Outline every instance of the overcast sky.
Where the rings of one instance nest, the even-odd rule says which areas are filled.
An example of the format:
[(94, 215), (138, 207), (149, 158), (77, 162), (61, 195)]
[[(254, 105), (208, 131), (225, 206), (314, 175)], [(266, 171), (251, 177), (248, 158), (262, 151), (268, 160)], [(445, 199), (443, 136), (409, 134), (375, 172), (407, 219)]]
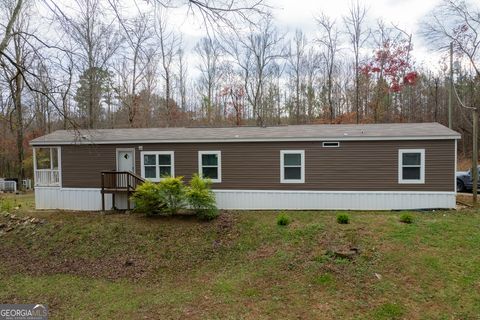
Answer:
[[(425, 64), (432, 68), (436, 68), (441, 54), (426, 47), (425, 43), (419, 34), (419, 24), (424, 16), (439, 3), (439, 0), (369, 0), (363, 1), (368, 10), (367, 16), (368, 24), (374, 26), (379, 18), (383, 19), (387, 24), (394, 23), (404, 30), (413, 34), (414, 51), (412, 53), (417, 64)], [(309, 39), (314, 39), (317, 28), (315, 21), (315, 16), (322, 12), (342, 23), (342, 17), (346, 15), (353, 0), (270, 0), (269, 4), (273, 7), (273, 13), (277, 26), (284, 32), (288, 31), (292, 34), (297, 29), (301, 29)], [(168, 16), (183, 34), (187, 52), (191, 50), (193, 46), (205, 33), (200, 22), (190, 16), (186, 19), (184, 9), (176, 9), (174, 14)], [(191, 56), (189, 69), (195, 68), (195, 57)]]
[[(439, 54), (432, 54), (432, 50), (428, 49), (419, 35), (418, 30), (421, 19), (439, 3), (439, 0), (375, 0), (373, 1), (363, 1), (368, 10), (367, 16), (369, 24), (375, 24), (379, 17), (388, 23), (394, 23), (404, 30), (413, 34), (413, 39), (414, 49), (413, 54), (418, 63), (427, 62), (429, 65), (436, 64), (439, 58)], [(348, 14), (349, 8), (353, 0), (278, 0), (274, 2), (282, 9), (275, 10), (275, 14), (280, 25), (292, 30), (296, 28), (301, 28), (312, 37), (314, 36), (316, 27), (314, 17), (319, 12), (324, 12), (328, 15), (337, 19), (337, 21), (342, 22), (342, 17)]]

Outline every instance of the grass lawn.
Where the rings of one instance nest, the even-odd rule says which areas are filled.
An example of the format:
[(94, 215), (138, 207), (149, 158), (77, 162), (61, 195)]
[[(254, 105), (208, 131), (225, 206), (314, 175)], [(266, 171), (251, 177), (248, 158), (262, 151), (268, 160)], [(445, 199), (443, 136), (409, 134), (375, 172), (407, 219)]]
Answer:
[[(152, 218), (123, 214), (76, 213), (57, 211), (33, 211), (32, 195), (14, 197), (21, 208), (12, 211), (18, 216), (36, 217), (46, 222), (34, 226), (18, 227), (0, 236), (0, 303), (46, 303), (49, 307), (51, 319), (268, 319), (480, 319), (480, 212), (473, 209), (458, 211), (413, 212), (414, 224), (399, 223), (400, 212), (350, 212), (350, 224), (337, 224), (336, 219), (337, 212), (291, 212), (292, 224), (282, 227), (276, 224), (277, 212), (227, 212), (214, 222), (200, 222), (192, 217)], [(359, 254), (351, 260), (332, 256), (331, 249), (359, 247)], [(9, 220), (1, 215), (0, 224)]]

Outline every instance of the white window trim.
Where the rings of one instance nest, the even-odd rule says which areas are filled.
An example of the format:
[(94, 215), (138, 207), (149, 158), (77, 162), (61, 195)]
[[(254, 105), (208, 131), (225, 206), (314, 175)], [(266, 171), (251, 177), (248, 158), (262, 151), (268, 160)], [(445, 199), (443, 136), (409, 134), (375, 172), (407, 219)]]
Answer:
[(61, 147), (57, 147), (58, 164), (59, 176), (59, 187), (62, 187), (62, 179), (63, 181), (62, 174), (62, 151)]
[[(305, 151), (303, 150), (281, 150), (280, 153), (280, 182), (283, 183), (305, 183)], [(301, 154), (301, 179), (285, 179), (284, 174), (284, 167), (285, 169), (284, 160), (284, 155), (287, 154)]]
[(336, 148), (340, 147), (340, 142), (336, 141), (326, 141), (322, 142), (322, 147), (327, 148)]
[(221, 160), (221, 151), (198, 151), (198, 172), (201, 177), (203, 177), (203, 172), (202, 155), (214, 154), (217, 155), (218, 162), (217, 166), (209, 166), (212, 167), (218, 167), (218, 179), (210, 179), (211, 182), (216, 183), (221, 183), (222, 181)]
[[(143, 151), (140, 153), (141, 159), (141, 177), (149, 181), (156, 182), (158, 182), (164, 179), (159, 176), (158, 154), (159, 155), (170, 155), (171, 159), (171, 176), (175, 178), (175, 166), (174, 151)], [(156, 157), (155, 172), (156, 170), (156, 178), (145, 178), (144, 157), (144, 155), (155, 155)]]
[[(424, 184), (425, 182), (425, 149), (399, 149), (398, 154), (398, 183), (401, 184)], [(403, 179), (403, 154), (406, 153), (420, 153), (421, 157), (420, 158), (420, 179)]]

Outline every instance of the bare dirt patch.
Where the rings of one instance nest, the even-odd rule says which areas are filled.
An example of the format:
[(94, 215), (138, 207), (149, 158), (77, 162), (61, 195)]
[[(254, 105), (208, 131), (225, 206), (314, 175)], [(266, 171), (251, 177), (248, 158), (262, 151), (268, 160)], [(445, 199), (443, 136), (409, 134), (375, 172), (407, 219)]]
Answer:
[(60, 255), (53, 254), (48, 257), (39, 257), (32, 250), (21, 247), (17, 247), (13, 250), (0, 249), (0, 259), (5, 269), (12, 273), (23, 273), (34, 276), (58, 274), (69, 274), (114, 280), (125, 278), (132, 280), (138, 280), (144, 278), (153, 271), (152, 265), (149, 265), (143, 257), (126, 254), (98, 259), (89, 259), (78, 257), (64, 257)]
[(274, 247), (270, 245), (263, 245), (256, 250), (250, 253), (248, 257), (250, 258), (248, 259), (264, 259), (274, 256), (277, 251), (278, 250)]
[(235, 213), (227, 211), (223, 211), (220, 215), (214, 222), (217, 238), (215, 245), (222, 246), (226, 246), (230, 244), (233, 240), (239, 237), (239, 233), (236, 227), (236, 217)]

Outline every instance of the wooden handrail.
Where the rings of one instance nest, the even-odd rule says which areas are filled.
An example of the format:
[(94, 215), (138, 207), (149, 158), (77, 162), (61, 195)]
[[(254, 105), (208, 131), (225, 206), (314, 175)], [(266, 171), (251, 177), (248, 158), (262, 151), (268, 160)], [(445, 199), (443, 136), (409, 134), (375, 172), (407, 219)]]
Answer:
[[(127, 209), (130, 210), (130, 203), (128, 199), (131, 192), (135, 191), (138, 185), (142, 184), (146, 180), (132, 172), (126, 171), (101, 171), (101, 183), (102, 205), (102, 211), (105, 211), (105, 194), (106, 190), (112, 193), (112, 200), (114, 203), (115, 196), (115, 192), (119, 191), (123, 191), (127, 192)], [(115, 205), (113, 202), (113, 206)]]
[(137, 178), (138, 179), (143, 181), (144, 183), (145, 179), (133, 172), (129, 171), (121, 171), (111, 170), (109, 171), (102, 171), (101, 173), (111, 174), (115, 174), (122, 173), (130, 175)]

